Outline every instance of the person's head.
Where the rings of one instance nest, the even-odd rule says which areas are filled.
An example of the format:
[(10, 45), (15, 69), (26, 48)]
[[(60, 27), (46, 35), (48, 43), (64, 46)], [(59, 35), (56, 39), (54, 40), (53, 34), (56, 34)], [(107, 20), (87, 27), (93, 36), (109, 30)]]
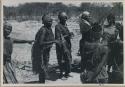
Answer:
[(90, 12), (86, 11), (84, 11), (81, 15), (81, 19), (85, 19), (85, 20), (89, 21), (91, 17), (90, 16)]
[(52, 25), (52, 19), (50, 15), (46, 14), (44, 16), (43, 14), (42, 20), (43, 24), (47, 27), (51, 27)]
[(107, 20), (109, 25), (115, 24), (115, 15), (113, 15), (112, 13), (107, 16)]
[(60, 12), (58, 15), (58, 17), (61, 23), (65, 24), (68, 18), (67, 14), (64, 12)]
[(3, 26), (4, 33), (4, 37), (7, 37), (9, 34), (10, 36), (10, 34), (12, 30), (12, 25), (6, 22), (5, 22)]

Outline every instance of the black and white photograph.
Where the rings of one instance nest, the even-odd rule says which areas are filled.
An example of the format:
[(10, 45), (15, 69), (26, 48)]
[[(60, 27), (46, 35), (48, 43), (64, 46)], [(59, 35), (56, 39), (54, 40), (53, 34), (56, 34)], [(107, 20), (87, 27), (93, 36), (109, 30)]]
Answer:
[(124, 73), (123, 44), (123, 6), (123, 2), (104, 2), (106, 1), (101, 2), (97, 1), (91, 2), (92, 1), (85, 2), (82, 0), (77, 1), (61, 0), (57, 1), (51, 0), (2, 0), (3, 12), (3, 18), (2, 16), (3, 24), (3, 35), (3, 47), (2, 72), (2, 84), (47, 84), (60, 84), (64, 85), (73, 84), (77, 85), (88, 84), (124, 84)]

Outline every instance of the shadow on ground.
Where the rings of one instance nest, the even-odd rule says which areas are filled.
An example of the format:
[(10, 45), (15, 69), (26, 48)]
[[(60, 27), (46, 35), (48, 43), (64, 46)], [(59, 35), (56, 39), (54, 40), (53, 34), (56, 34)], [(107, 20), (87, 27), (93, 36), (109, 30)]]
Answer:
[(59, 72), (55, 70), (48, 73), (49, 74), (49, 78), (47, 78), (47, 80), (56, 81), (57, 79), (61, 79), (59, 77)]

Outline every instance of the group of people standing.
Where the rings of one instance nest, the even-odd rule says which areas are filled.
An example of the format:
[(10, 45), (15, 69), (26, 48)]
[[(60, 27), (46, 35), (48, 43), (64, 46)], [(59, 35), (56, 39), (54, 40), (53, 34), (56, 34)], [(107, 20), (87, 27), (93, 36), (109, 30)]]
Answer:
[[(121, 61), (123, 60), (122, 51), (118, 51), (115, 49), (124, 49), (123, 48), (123, 26), (120, 24), (116, 24), (115, 21), (115, 17), (112, 13), (107, 17), (108, 25), (104, 25), (104, 30), (101, 25), (98, 23), (92, 23), (92, 21), (90, 21), (90, 13), (86, 11), (85, 10), (80, 17), (80, 30), (82, 37), (79, 43), (79, 48), (81, 59), (80, 63), (81, 73), (80, 77), (83, 83), (108, 83), (108, 74), (106, 68), (107, 63), (109, 66), (108, 68), (110, 72), (110, 67), (114, 65), (115, 68), (115, 65), (113, 61), (115, 56), (117, 56), (116, 61), (119, 61), (119, 66), (122, 62)], [(9, 82), (10, 79), (7, 76), (9, 73), (6, 72), (9, 65), (11, 68), (11, 62), (12, 46), (13, 42), (20, 43), (30, 43), (34, 42), (32, 49), (32, 69), (34, 73), (39, 74), (39, 82), (41, 83), (45, 83), (45, 79), (46, 79), (48, 75), (47, 70), (48, 72), (48, 68), (49, 58), (50, 54), (49, 54), (53, 44), (54, 42), (56, 45), (56, 49), (57, 59), (59, 67), (60, 73), (59, 77), (61, 78), (63, 77), (67, 78), (70, 77), (72, 59), (71, 50), (71, 42), (72, 34), (69, 30), (66, 24), (68, 17), (66, 13), (67, 12), (60, 12), (58, 15), (59, 22), (55, 27), (55, 35), (53, 34), (51, 26), (52, 26), (52, 21), (53, 21), (50, 15), (48, 14), (43, 15), (42, 19), (42, 23), (45, 24), (40, 28), (35, 37), (35, 40), (28, 41), (24, 40), (17, 40), (13, 39), (13, 40), (8, 36), (12, 30), (12, 25), (11, 27), (8, 23), (4, 24), (4, 69), (5, 69), (3, 73), (4, 75), (4, 83), (17, 83), (16, 77), (13, 75), (15, 78), (14, 77), (14, 82), (11, 81)], [(116, 44), (118, 44), (118, 48), (116, 48)], [(13, 74), (13, 70), (11, 70), (12, 74)]]
[[(60, 21), (55, 27), (55, 37), (54, 39), (54, 35), (51, 28), (52, 22), (52, 18), (48, 15), (44, 15), (42, 19), (44, 26), (41, 28), (40, 29), (36, 35), (35, 42), (33, 46), (32, 52), (32, 56), (33, 70), (34, 72), (39, 73), (39, 80), (41, 83), (45, 83), (46, 73), (48, 65), (49, 60), (49, 56), (50, 50), (52, 46), (53, 43), (56, 43), (56, 48), (57, 58), (59, 66), (60, 72), (60, 77), (64, 76), (67, 77), (68, 77), (70, 72), (71, 72), (71, 62), (72, 58), (71, 53), (71, 43), (70, 38), (71, 40), (71, 34), (67, 26), (66, 27), (67, 14), (64, 12), (60, 12), (58, 16), (58, 17)], [(42, 66), (41, 68), (41, 64), (43, 64)]]
[[(90, 13), (88, 12), (83, 12), (82, 17), (81, 15), (80, 30), (82, 35), (82, 39), (80, 41), (80, 49), (81, 61), (81, 79), (83, 83), (104, 83), (113, 82), (111, 79), (113, 79), (113, 76), (111, 77), (114, 71), (118, 71), (119, 70), (119, 66), (122, 65), (123, 67), (123, 28), (122, 24), (118, 23), (116, 23), (115, 19), (115, 15), (111, 13), (107, 16), (106, 21), (107, 19), (107, 24), (105, 25), (100, 25), (98, 22), (92, 23), (92, 21), (90, 21)], [(124, 80), (120, 77), (123, 77), (123, 75), (119, 75), (117, 82), (115, 80), (114, 82), (119, 83), (122, 83), (123, 81)], [(112, 70), (111, 72), (111, 68), (112, 66)], [(108, 64), (108, 68), (107, 66)], [(123, 68), (122, 69), (123, 71)], [(115, 75), (114, 76), (115, 78)]]

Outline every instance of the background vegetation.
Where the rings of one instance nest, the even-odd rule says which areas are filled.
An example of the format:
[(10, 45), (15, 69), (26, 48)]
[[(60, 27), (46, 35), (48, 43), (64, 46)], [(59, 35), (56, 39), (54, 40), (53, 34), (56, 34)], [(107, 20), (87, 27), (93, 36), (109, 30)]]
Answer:
[(82, 12), (86, 10), (91, 12), (92, 16), (96, 19), (96, 18), (99, 19), (103, 19), (101, 18), (105, 16), (105, 15), (110, 13), (111, 12), (115, 14), (115, 15), (119, 17), (123, 16), (123, 4), (121, 3), (112, 3), (112, 6), (102, 3), (81, 3), (81, 5), (80, 6), (76, 6), (72, 4), (66, 5), (60, 2), (56, 3), (30, 3), (20, 4), (20, 5), (16, 7), (10, 6), (12, 7), (8, 7), (4, 6), (4, 18), (8, 20), (8, 19), (23, 20), (28, 20), (26, 19), (34, 20), (32, 19), (37, 20), (35, 19), (40, 20), (40, 17), (44, 14), (49, 13), (54, 16), (57, 16), (58, 12), (63, 11), (68, 12), (66, 13), (70, 16), (68, 17), (77, 16)]

